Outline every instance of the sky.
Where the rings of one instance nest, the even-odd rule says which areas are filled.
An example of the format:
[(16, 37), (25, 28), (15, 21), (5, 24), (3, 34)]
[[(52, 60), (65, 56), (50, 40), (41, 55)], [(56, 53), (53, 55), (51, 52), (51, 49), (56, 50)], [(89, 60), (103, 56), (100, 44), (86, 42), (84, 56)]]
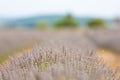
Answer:
[(59, 14), (65, 14), (70, 13), (77, 16), (87, 16), (104, 17), (115, 17), (120, 16), (120, 0), (0, 0), (0, 17), (24, 17), (36, 15), (42, 15)]

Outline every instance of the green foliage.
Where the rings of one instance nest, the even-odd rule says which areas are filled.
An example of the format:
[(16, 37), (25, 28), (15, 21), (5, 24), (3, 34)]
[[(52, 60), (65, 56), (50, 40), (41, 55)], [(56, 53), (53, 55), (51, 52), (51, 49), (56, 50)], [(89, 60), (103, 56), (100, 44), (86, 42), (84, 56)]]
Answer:
[(66, 16), (60, 20), (57, 21), (54, 26), (57, 28), (76, 28), (78, 25), (77, 21), (70, 15), (68, 15)]
[(45, 62), (41, 63), (41, 66), (39, 67), (40, 71), (45, 72), (48, 66), (49, 66), (49, 62)]
[(87, 25), (91, 28), (95, 28), (99, 27), (100, 28), (104, 28), (105, 26), (105, 21), (101, 19), (96, 19), (98, 18), (94, 19), (91, 19), (88, 23)]
[(38, 22), (37, 28), (42, 29), (46, 29), (48, 27), (48, 23), (45, 21), (40, 21), (42, 22)]

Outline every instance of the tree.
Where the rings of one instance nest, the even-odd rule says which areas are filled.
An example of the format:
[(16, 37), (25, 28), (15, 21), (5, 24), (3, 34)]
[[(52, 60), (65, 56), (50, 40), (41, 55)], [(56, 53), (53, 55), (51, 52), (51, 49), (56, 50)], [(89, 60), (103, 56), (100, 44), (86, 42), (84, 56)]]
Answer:
[(91, 19), (88, 23), (87, 25), (91, 28), (95, 28), (99, 27), (100, 28), (104, 28), (105, 26), (105, 21), (101, 19), (96, 19), (98, 18), (94, 19)]
[(42, 29), (46, 29), (48, 27), (48, 23), (46, 21), (42, 21), (38, 23), (37, 28)]
[(74, 28), (78, 26), (78, 24), (76, 20), (70, 15), (68, 15), (66, 16), (60, 20), (59, 20), (55, 23), (55, 27), (58, 28)]

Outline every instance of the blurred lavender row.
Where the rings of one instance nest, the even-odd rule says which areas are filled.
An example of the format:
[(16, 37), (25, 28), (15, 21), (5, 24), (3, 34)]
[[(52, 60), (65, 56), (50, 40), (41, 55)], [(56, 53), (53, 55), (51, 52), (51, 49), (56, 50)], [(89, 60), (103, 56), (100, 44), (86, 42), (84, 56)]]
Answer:
[(109, 67), (97, 56), (96, 51), (99, 47), (108, 46), (111, 48), (112, 48), (113, 44), (117, 47), (114, 43), (118, 42), (112, 39), (118, 40), (118, 41), (119, 44), (119, 29), (108, 29), (90, 30), (84, 29), (86, 30), (81, 30), (73, 31), (69, 30), (59, 31), (49, 31), (39, 32), (39, 38), (41, 41), (41, 43), (36, 45), (32, 50), (28, 51), (22, 52), (18, 55), (13, 56), (15, 57), (10, 57), (10, 59), (2, 64), (0, 68), (0, 80), (119, 80), (119, 78), (117, 74), (117, 69), (114, 71)]

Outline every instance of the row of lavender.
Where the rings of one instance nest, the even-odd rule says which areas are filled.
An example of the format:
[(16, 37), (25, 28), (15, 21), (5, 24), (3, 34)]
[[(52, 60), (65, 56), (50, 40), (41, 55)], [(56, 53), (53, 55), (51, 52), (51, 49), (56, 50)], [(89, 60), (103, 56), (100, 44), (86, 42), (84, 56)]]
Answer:
[(119, 80), (117, 77), (117, 69), (116, 71), (112, 71), (109, 67), (107, 67), (101, 59), (97, 57), (96, 53), (96, 46), (86, 37), (82, 35), (78, 32), (63, 32), (57, 33), (56, 31), (54, 35), (54, 33), (50, 33), (53, 34), (52, 36), (48, 35), (44, 36), (43, 41), (44, 42), (39, 45), (37, 45), (30, 51), (25, 52), (21, 53), (21, 55), (10, 58), (10, 63), (4, 63), (5, 66), (3, 68), (3, 64), (0, 68), (0, 80)]

